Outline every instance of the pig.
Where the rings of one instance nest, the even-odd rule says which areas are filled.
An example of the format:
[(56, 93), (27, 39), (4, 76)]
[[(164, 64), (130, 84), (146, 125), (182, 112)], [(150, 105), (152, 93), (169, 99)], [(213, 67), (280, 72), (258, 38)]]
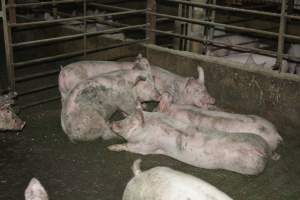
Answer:
[[(199, 78), (195, 79), (191, 77), (183, 77), (175, 74), (156, 66), (151, 66), (147, 64), (146, 66), (151, 68), (151, 73), (153, 76), (154, 82), (156, 87), (160, 93), (167, 91), (170, 91), (177, 98), (174, 99), (176, 103), (192, 104), (200, 107), (204, 106), (208, 107), (213, 104), (214, 104), (215, 100), (214, 98), (210, 96), (204, 84), (204, 73), (202, 68), (198, 66), (198, 74)], [(104, 73), (110, 72), (121, 69), (131, 69), (135, 64), (131, 62), (123, 62), (119, 63), (107, 61), (81, 61), (68, 65), (61, 70), (58, 81), (59, 85), (59, 89), (63, 102), (68, 92), (72, 90), (73, 87), (81, 81)], [(143, 60), (148, 63), (147, 59), (143, 58), (140, 54), (138, 58)]]
[(232, 200), (229, 196), (212, 185), (198, 178), (191, 175), (180, 172), (167, 167), (155, 167), (146, 171), (142, 172), (140, 168), (141, 159), (135, 161), (132, 168), (133, 170), (134, 176), (128, 183), (124, 191), (122, 200)]
[(114, 121), (111, 125), (113, 131), (125, 139), (127, 143), (111, 145), (107, 148), (112, 151), (127, 151), (144, 155), (151, 154), (160, 154), (168, 156), (196, 167), (211, 169), (223, 169), (247, 175), (256, 175), (262, 172), (265, 167), (270, 154), (268, 145), (262, 137), (251, 133), (227, 133), (198, 126), (192, 126), (174, 119), (162, 113), (154, 112), (143, 112), (140, 108), (135, 113), (120, 121)]
[(215, 99), (210, 96), (205, 85), (204, 72), (201, 66), (197, 66), (198, 74), (198, 79), (194, 79), (193, 77), (183, 77), (172, 73), (168, 71), (161, 68), (156, 67), (152, 67), (152, 73), (154, 77), (155, 84), (158, 90), (161, 94), (167, 92), (171, 94), (173, 98), (174, 103), (192, 105), (199, 107), (206, 107), (206, 108), (215, 103)]
[[(256, 39), (250, 37), (239, 35), (224, 35), (217, 37), (213, 39), (213, 41), (221, 43), (224, 43), (228, 45), (240, 45), (244, 47), (258, 48), (259, 46), (259, 44)], [(227, 49), (219, 47), (210, 47), (208, 55), (220, 57), (222, 57), (238, 53), (238, 51), (230, 50), (232, 49)]]
[[(72, 142), (79, 141), (87, 141), (94, 140), (100, 137), (103, 139), (110, 139), (116, 137), (109, 127), (107, 122), (116, 110), (120, 110), (127, 114), (133, 113), (138, 99), (142, 101), (149, 97), (145, 96), (145, 92), (153, 96), (152, 99), (158, 99), (159, 95), (155, 89), (153, 81), (148, 79), (147, 73), (145, 70), (135, 69), (131, 70), (120, 70), (100, 75), (96, 77), (83, 81), (76, 85), (68, 95), (62, 105), (61, 118), (61, 124), (62, 128)], [(135, 67), (146, 63), (137, 63)], [(145, 91), (146, 89), (151, 91)]]
[(298, 57), (299, 59), (292, 59), (292, 60), (288, 62), (288, 67), (289, 71), (287, 72), (294, 74), (300, 75), (300, 48), (300, 44), (291, 44), (291, 45), (288, 51), (288, 55), (291, 56)]
[[(234, 54), (226, 56), (224, 58), (231, 61), (240, 63), (246, 65), (253, 65), (267, 69), (268, 69), (272, 70), (276, 64), (276, 58), (262, 55), (258, 54), (244, 53), (240, 53), (242, 54)], [(288, 62), (285, 60), (283, 60), (282, 63), (282, 72), (287, 72), (288, 70)]]
[[(258, 116), (252, 115), (235, 114), (226, 112), (208, 110), (189, 105), (172, 104), (172, 97), (169, 93), (165, 93), (161, 95), (161, 100), (159, 104), (159, 111), (162, 112), (175, 119), (190, 124), (202, 126), (208, 128), (215, 129), (219, 131), (241, 133), (252, 133), (261, 136), (268, 144), (272, 152), (274, 152), (276, 148), (283, 140), (273, 124), (265, 119)], [(278, 159), (280, 155), (274, 153), (274, 159)]]
[(15, 94), (9, 94), (1, 96), (0, 97), (0, 131), (5, 131), (10, 130), (15, 131), (19, 131), (23, 129), (25, 125), (25, 122), (20, 119), (15, 113), (11, 105), (14, 104), (14, 100), (12, 98), (17, 95)]
[(34, 178), (33, 177), (25, 190), (24, 194), (25, 198), (25, 200), (49, 200), (48, 195), (45, 189), (39, 181), (38, 179)]
[(98, 75), (118, 70), (123, 69), (128, 69), (128, 70), (133, 68), (134, 64), (133, 62), (124, 62), (102, 61), (80, 61), (78, 62), (72, 63), (68, 65), (61, 69), (58, 80), (59, 85), (59, 89), (61, 96), (61, 97), (63, 101), (66, 97), (69, 91), (71, 91), (76, 85), (77, 84), (83, 80), (91, 78)]

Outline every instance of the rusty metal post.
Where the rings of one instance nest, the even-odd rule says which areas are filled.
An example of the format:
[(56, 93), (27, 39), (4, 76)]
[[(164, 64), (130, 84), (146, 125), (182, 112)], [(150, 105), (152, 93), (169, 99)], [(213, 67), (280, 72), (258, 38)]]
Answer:
[[(8, 9), (9, 17), (9, 21), (12, 23), (16, 23), (16, 9), (15, 7), (11, 7)], [(15, 4), (15, 0), (8, 0), (8, 4), (11, 5)]]
[[(7, 13), (6, 2), (5, 0), (1, 0), (2, 8), (2, 18), (3, 24), (4, 40), (5, 46), (6, 60), (6, 64), (8, 80), (8, 88), (9, 92), (15, 92), (15, 73), (13, 65), (13, 50), (11, 46), (12, 42), (12, 29), (8, 25)], [(15, 15), (11, 14), (8, 14), (13, 17), (8, 20), (16, 21)], [(8, 1), (11, 2), (13, 1)]]
[(281, 72), (283, 70), (282, 67), (283, 56), (285, 36), (284, 37), (286, 27), (286, 23), (287, 7), (287, 2), (286, 0), (282, 0), (281, 10), (280, 23), (278, 39), (277, 53), (277, 57), (275, 66), (276, 68), (279, 67), (279, 71)]
[[(156, 30), (156, 16), (147, 12), (147, 14), (146, 18), (149, 29)], [(147, 0), (147, 11), (154, 12), (156, 12), (157, 8), (157, 4), (156, 0)], [(147, 31), (146, 33), (146, 37), (149, 39), (149, 43), (151, 44), (155, 44), (156, 42), (156, 33), (151, 31)]]

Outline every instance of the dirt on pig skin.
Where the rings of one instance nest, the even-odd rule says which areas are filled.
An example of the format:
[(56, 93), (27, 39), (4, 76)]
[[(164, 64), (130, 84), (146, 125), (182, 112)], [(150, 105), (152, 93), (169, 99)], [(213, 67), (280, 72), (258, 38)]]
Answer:
[(300, 198), (300, 165), (298, 164), (300, 155), (300, 139), (297, 128), (288, 127), (278, 130), (290, 136), (283, 135), (286, 144), (278, 149), (282, 159), (278, 161), (270, 161), (263, 173), (258, 176), (246, 176), (223, 170), (209, 170), (193, 167), (165, 156), (155, 155), (143, 156), (126, 152), (117, 153), (106, 150), (109, 145), (122, 142), (121, 140), (104, 141), (100, 139), (92, 142), (72, 144), (62, 130), (60, 126), (60, 102), (58, 101), (27, 109), (21, 112), (20, 117), (28, 123), (22, 133), (10, 132), (0, 132), (0, 200), (24, 200), (24, 191), (32, 177), (36, 177), (40, 181), (47, 191), (51, 200), (120, 200), (127, 184), (133, 176), (131, 168), (133, 161), (139, 158), (143, 159), (142, 171), (159, 166), (164, 166), (193, 175), (206, 181), (237, 200), (294, 200)]

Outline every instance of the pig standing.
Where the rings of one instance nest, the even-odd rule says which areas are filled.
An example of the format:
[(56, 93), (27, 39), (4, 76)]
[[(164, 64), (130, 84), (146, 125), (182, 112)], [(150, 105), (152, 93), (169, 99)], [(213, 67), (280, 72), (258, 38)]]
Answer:
[[(177, 98), (173, 99), (176, 103), (191, 104), (201, 107), (204, 106), (208, 107), (208, 105), (212, 104), (216, 101), (208, 93), (206, 88), (204, 84), (204, 73), (202, 68), (198, 66), (198, 73), (199, 77), (198, 79), (190, 78), (183, 77), (175, 74), (156, 66), (151, 66), (151, 72), (154, 78), (155, 84), (160, 93), (168, 91)], [(128, 62), (119, 63), (106, 61), (80, 61), (67, 66), (62, 69), (59, 75), (59, 88), (63, 102), (69, 90), (70, 92), (74, 86), (81, 81), (90, 78), (97, 76), (104, 73), (110, 72), (121, 69), (131, 69), (134, 65), (134, 63)], [(142, 59), (141, 55), (137, 58)]]
[(12, 98), (17, 94), (14, 94), (13, 96), (10, 94), (6, 95), (0, 96), (0, 131), (4, 131), (9, 130), (18, 131), (23, 129), (25, 125), (25, 122), (20, 119), (15, 113), (11, 106), (14, 102)]
[(134, 162), (132, 169), (133, 169), (134, 176), (127, 185), (123, 194), (123, 200), (231, 200), (231, 198), (224, 193), (208, 183), (202, 180), (191, 175), (186, 174), (166, 167), (156, 167), (143, 172), (142, 173), (140, 169), (140, 165), (141, 159)]
[(144, 155), (151, 154), (161, 154), (166, 155), (191, 165), (202, 168), (213, 169), (225, 169), (243, 174), (254, 175), (259, 174), (265, 168), (269, 154), (269, 149), (268, 145), (263, 138), (257, 135), (248, 133), (238, 134), (240, 133), (227, 133), (215, 130), (208, 129), (198, 126), (192, 126), (182, 122), (173, 119), (162, 113), (153, 112), (149, 113), (138, 110), (135, 114), (131, 115), (124, 120), (112, 123), (112, 130), (128, 141), (129, 143), (112, 145), (107, 148), (113, 151), (127, 151)]
[(128, 114), (133, 113), (135, 109), (137, 98), (142, 101), (155, 100), (159, 99), (159, 95), (155, 89), (153, 79), (146, 70), (140, 70), (144, 67), (139, 68), (140, 65), (145, 65), (141, 59), (141, 62), (137, 61), (134, 69), (130, 70), (120, 70), (98, 76), (81, 82), (69, 93), (62, 106), (61, 119), (61, 124), (64, 131), (68, 136), (71, 141), (79, 140), (84, 141), (94, 140), (100, 137), (104, 139), (109, 139), (117, 136), (111, 131), (107, 123), (107, 122), (112, 115), (116, 110), (120, 110)]
[[(253, 65), (261, 67), (272, 70), (276, 63), (276, 58), (262, 55), (258, 54), (244, 53), (240, 53), (242, 54), (234, 54), (226, 56), (224, 58), (231, 61), (240, 63), (246, 65)], [(287, 72), (288, 70), (288, 62), (285, 60), (283, 60), (282, 63), (282, 72)]]
[(49, 200), (48, 195), (46, 191), (37, 178), (32, 178), (29, 184), (25, 190), (24, 194), (25, 198), (25, 200)]
[[(273, 124), (265, 119), (254, 115), (250, 115), (236, 114), (218, 111), (214, 111), (197, 108), (193, 106), (187, 105), (172, 104), (172, 97), (168, 93), (164, 93), (161, 97), (159, 108), (160, 112), (163, 112), (175, 119), (183, 122), (208, 128), (215, 129), (219, 131), (229, 132), (234, 133), (252, 133), (261, 136), (269, 145), (271, 151), (275, 151), (279, 143), (283, 141), (282, 137), (281, 137)], [(274, 159), (278, 158), (279, 154), (274, 154)]]

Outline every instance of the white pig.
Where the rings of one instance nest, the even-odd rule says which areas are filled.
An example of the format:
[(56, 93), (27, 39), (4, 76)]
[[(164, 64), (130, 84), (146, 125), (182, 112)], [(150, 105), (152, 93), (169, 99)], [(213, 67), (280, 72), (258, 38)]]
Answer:
[[(189, 124), (197, 125), (222, 131), (226, 132), (247, 133), (252, 133), (260, 136), (266, 140), (270, 147), (272, 151), (275, 151), (279, 143), (283, 141), (282, 137), (281, 137), (273, 124), (265, 119), (258, 116), (253, 115), (235, 114), (226, 112), (218, 111), (213, 111), (195, 107), (188, 105), (172, 104), (172, 97), (167, 92), (161, 95), (161, 100), (159, 104), (159, 111), (165, 113), (173, 118)], [(274, 158), (278, 157), (278, 155), (274, 153)]]
[(112, 145), (107, 148), (113, 151), (127, 151), (144, 155), (151, 154), (161, 154), (166, 155), (196, 167), (211, 169), (225, 169), (243, 174), (254, 175), (261, 173), (265, 168), (269, 155), (269, 149), (268, 145), (263, 138), (257, 135), (248, 133), (227, 133), (198, 126), (193, 126), (173, 119), (162, 113), (153, 113), (142, 112), (139, 108), (136, 113), (123, 120), (112, 123), (112, 129), (129, 143)]
[(33, 177), (25, 190), (24, 194), (25, 198), (25, 200), (49, 200), (48, 195), (46, 191), (42, 185), (39, 181), (38, 179), (34, 178)]
[(227, 195), (210, 184), (202, 180), (191, 175), (180, 172), (167, 167), (156, 167), (143, 172), (140, 169), (140, 164), (141, 160), (136, 160), (133, 165), (132, 169), (133, 169), (134, 176), (127, 185), (123, 194), (123, 200), (231, 200), (231, 198)]
[[(151, 73), (153, 76), (156, 87), (160, 93), (168, 91), (174, 95), (174, 101), (177, 103), (191, 104), (195, 105), (199, 107), (208, 107), (208, 105), (214, 104), (215, 100), (214, 98), (210, 96), (205, 86), (204, 79), (204, 73), (202, 68), (198, 66), (198, 80), (191, 77), (184, 77), (180, 76), (156, 66), (151, 66)], [(80, 81), (97, 76), (104, 73), (111, 72), (116, 70), (125, 69), (131, 69), (135, 64), (131, 62), (121, 62), (121, 63), (106, 61), (81, 61), (68, 65), (61, 70), (58, 81), (59, 85), (59, 89), (63, 102), (68, 92), (72, 90)], [(149, 63), (146, 59), (139, 55), (138, 58), (143, 60)]]

